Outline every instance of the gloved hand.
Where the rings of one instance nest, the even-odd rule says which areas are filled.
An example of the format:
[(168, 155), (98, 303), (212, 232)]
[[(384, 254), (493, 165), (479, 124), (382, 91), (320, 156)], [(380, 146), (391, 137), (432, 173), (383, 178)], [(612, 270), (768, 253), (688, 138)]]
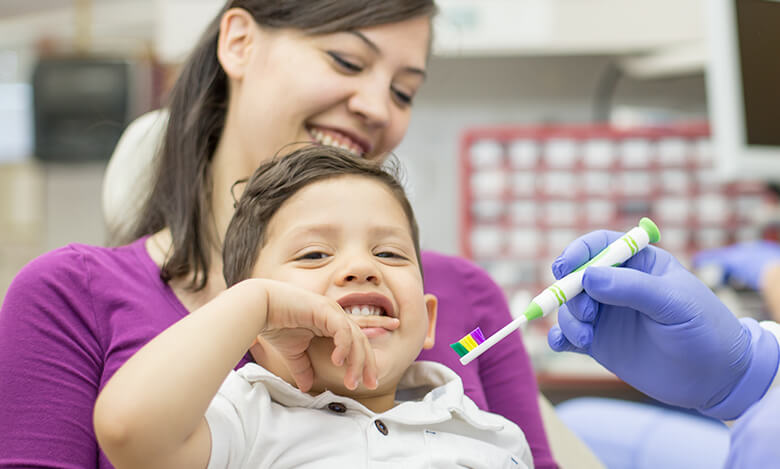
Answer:
[(770, 241), (752, 241), (733, 245), (722, 248), (703, 251), (697, 254), (693, 260), (694, 267), (700, 268), (713, 264), (723, 269), (724, 276), (723, 280), (732, 279), (755, 290), (759, 290), (762, 286), (761, 279), (767, 268), (773, 265), (780, 264), (780, 245)]
[(780, 388), (773, 388), (763, 399), (748, 410), (736, 423), (732, 429), (729, 455), (725, 468), (762, 468), (776, 467), (780, 461), (780, 447), (777, 443), (777, 436), (780, 432)]
[[(707, 415), (722, 419), (734, 419), (763, 395), (776, 373), (780, 352), (776, 338), (751, 319), (738, 320), (712, 292), (667, 252), (650, 245), (626, 262), (623, 267), (590, 267), (585, 270), (583, 280), (584, 291), (559, 309), (557, 325), (549, 331), (548, 343), (555, 351), (571, 351), (588, 354), (629, 384), (652, 397), (669, 404), (696, 409)], [(553, 264), (553, 274), (559, 279), (591, 258), (623, 233), (598, 231), (583, 236), (570, 244)]]

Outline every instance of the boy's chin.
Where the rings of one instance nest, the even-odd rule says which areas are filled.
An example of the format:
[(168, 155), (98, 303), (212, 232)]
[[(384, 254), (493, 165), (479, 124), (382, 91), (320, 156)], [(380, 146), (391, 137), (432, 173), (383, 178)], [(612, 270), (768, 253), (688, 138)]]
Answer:
[(324, 355), (327, 359), (314, 361), (315, 379), (310, 394), (318, 394), (328, 390), (336, 394), (354, 397), (378, 395), (394, 391), (403, 374), (411, 363), (406, 360), (402, 360), (385, 350), (375, 349), (379, 384), (376, 389), (370, 389), (361, 382), (357, 389), (353, 390), (348, 389), (343, 382), (346, 371), (346, 366), (339, 367), (330, 362), (330, 355)]

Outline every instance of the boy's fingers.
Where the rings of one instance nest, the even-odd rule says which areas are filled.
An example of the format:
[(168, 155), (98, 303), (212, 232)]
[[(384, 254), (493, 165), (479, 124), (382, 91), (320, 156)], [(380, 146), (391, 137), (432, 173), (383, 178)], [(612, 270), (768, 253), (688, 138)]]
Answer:
[(399, 319), (386, 316), (350, 316), (350, 319), (360, 327), (379, 327), (391, 330), (397, 329), (400, 325)]
[(348, 360), (348, 369), (345, 375), (345, 384), (349, 390), (353, 390), (357, 388), (362, 380), (364, 367), (366, 362), (367, 352), (367, 339), (357, 326), (354, 324), (352, 346), (350, 352), (350, 357)]
[(362, 375), (363, 383), (370, 389), (376, 389), (378, 382), (377, 374), (378, 374), (375, 356), (374, 352), (367, 337), (364, 336), (364, 341), (366, 349), (366, 363), (363, 370), (363, 377)]
[(312, 388), (314, 377), (313, 369), (309, 359), (305, 352), (296, 356), (288, 357), (287, 359), (289, 368), (293, 378), (301, 391), (306, 392)]

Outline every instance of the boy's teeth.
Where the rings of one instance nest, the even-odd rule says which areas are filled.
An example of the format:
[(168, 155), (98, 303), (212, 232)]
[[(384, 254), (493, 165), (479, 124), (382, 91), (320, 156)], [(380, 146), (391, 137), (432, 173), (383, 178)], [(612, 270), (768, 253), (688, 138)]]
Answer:
[(381, 310), (379, 307), (368, 305), (364, 305), (362, 306), (352, 306), (345, 308), (345, 312), (349, 314), (362, 316), (377, 315), (381, 315)]

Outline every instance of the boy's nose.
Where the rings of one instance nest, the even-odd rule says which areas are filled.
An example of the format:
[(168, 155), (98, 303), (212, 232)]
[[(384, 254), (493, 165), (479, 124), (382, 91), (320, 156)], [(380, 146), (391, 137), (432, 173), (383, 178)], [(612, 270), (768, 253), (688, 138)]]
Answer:
[(339, 276), (339, 282), (343, 284), (354, 283), (367, 283), (380, 284), (380, 276), (378, 271), (371, 261), (360, 259), (362, 260), (355, 260), (345, 265), (343, 270)]
[(346, 276), (344, 280), (347, 282), (353, 282), (360, 281), (371, 282), (376, 283), (377, 277), (373, 275), (362, 276), (358, 275), (353, 275), (351, 274)]

